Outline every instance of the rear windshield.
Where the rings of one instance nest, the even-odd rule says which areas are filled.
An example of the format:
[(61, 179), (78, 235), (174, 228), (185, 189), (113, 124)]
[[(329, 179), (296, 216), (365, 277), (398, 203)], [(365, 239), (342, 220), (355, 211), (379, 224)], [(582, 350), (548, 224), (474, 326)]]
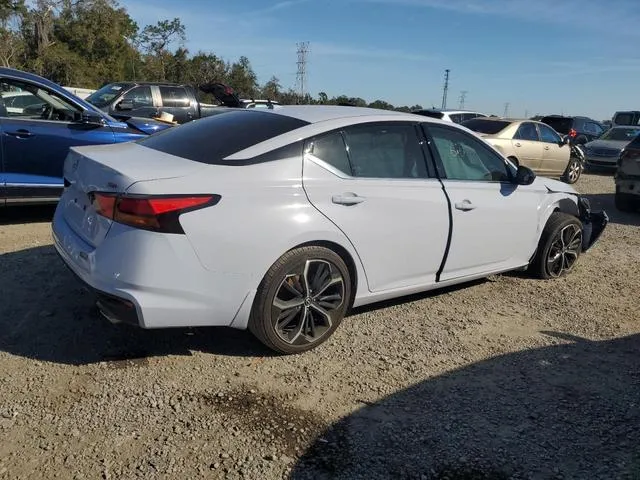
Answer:
[(490, 120), (481, 118), (476, 118), (463, 122), (461, 125), (469, 129), (478, 133), (486, 134), (491, 135), (496, 134), (503, 130), (510, 125), (511, 122), (507, 121), (494, 120)]
[(416, 110), (418, 111), (413, 111), (412, 113), (420, 115), (438, 119), (442, 119), (444, 117), (444, 113), (438, 111), (426, 110)]
[(222, 114), (193, 121), (177, 127), (173, 127), (137, 141), (141, 145), (152, 149), (198, 162), (209, 164), (219, 164), (221, 160), (230, 155), (269, 139), (305, 126), (308, 122), (287, 116), (273, 113), (263, 110), (243, 110), (229, 111)]
[(637, 112), (624, 112), (615, 114), (614, 123), (620, 125), (637, 125), (640, 119), (640, 114)]
[(569, 117), (543, 117), (540, 121), (546, 124), (553, 128), (557, 132), (563, 134), (568, 134), (572, 127), (573, 123), (573, 119)]

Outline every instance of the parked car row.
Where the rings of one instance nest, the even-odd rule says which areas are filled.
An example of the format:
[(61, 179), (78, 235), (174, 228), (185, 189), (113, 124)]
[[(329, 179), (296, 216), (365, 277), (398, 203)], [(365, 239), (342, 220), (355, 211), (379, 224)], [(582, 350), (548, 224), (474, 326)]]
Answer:
[(230, 87), (219, 83), (213, 83), (201, 85), (199, 90), (211, 94), (220, 102), (222, 106), (201, 103), (193, 87), (184, 84), (141, 82), (120, 82), (107, 84), (87, 97), (87, 101), (112, 116), (116, 117), (129, 116), (148, 117), (152, 118), (160, 116), (163, 112), (172, 115), (173, 119), (179, 124), (218, 113), (220, 108), (224, 107), (235, 108), (266, 108), (271, 109), (279, 104), (268, 100), (240, 99)]

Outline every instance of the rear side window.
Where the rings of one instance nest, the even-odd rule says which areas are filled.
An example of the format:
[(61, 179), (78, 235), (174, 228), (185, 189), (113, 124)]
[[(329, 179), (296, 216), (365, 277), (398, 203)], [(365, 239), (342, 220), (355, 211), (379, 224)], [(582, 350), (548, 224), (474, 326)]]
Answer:
[(533, 141), (539, 141), (538, 133), (535, 124), (528, 122), (521, 124), (513, 138), (515, 139)]
[(344, 130), (353, 177), (379, 178), (428, 178), (426, 164), (414, 125), (398, 124), (363, 124), (356, 126), (352, 126)]
[(619, 113), (615, 115), (614, 119), (614, 123), (620, 125), (634, 125), (638, 124), (638, 115), (633, 112), (622, 112), (624, 113)]
[(224, 158), (261, 142), (307, 125), (305, 121), (283, 115), (253, 109), (227, 112), (184, 124), (178, 127), (173, 127), (137, 141), (142, 146), (194, 161), (209, 164), (232, 164), (233, 161), (224, 162)]
[(307, 144), (305, 151), (335, 168), (341, 172), (348, 175), (352, 175), (351, 167), (349, 161), (344, 140), (340, 132), (334, 132), (323, 136), (315, 138)]
[(160, 86), (159, 88), (162, 100), (163, 106), (166, 107), (186, 107), (190, 106), (190, 102), (189, 97), (184, 87)]

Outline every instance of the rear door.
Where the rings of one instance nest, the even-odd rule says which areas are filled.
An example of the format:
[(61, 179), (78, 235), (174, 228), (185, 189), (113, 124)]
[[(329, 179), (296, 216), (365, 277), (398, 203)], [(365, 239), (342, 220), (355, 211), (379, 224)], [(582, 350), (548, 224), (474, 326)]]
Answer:
[(551, 127), (541, 123), (537, 123), (541, 140), (543, 147), (543, 155), (542, 164), (540, 168), (540, 174), (547, 175), (559, 176), (563, 174), (568, 164), (570, 157), (570, 146), (562, 144), (562, 139)]
[(530, 122), (523, 122), (519, 127), (512, 140), (513, 151), (519, 163), (537, 171), (541, 168), (543, 157), (543, 145), (540, 141), (538, 132), (534, 123)]
[(161, 111), (169, 113), (174, 116), (174, 120), (181, 124), (195, 119), (194, 114), (195, 109), (192, 105), (191, 96), (187, 91), (185, 87), (179, 86), (159, 86), (159, 88), (162, 104)]
[(364, 266), (370, 291), (376, 292), (399, 288), (433, 284), (445, 252), (450, 225), (447, 202), (439, 180), (429, 176), (418, 128), (412, 123), (391, 122), (363, 124), (328, 133), (308, 141), (305, 147), (303, 170), (303, 185), (311, 203), (336, 225), (353, 244)]
[(24, 80), (0, 79), (4, 88), (20, 89), (29, 91), (41, 100), (43, 107), (35, 109), (27, 108), (20, 114), (5, 113), (0, 119), (0, 129), (2, 133), (2, 150), (3, 172), (8, 203), (30, 201), (34, 202), (55, 200), (61, 193), (63, 186), (63, 164), (70, 146), (114, 142), (114, 134), (109, 126), (84, 125), (73, 121), (74, 115), (80, 113), (82, 109), (48, 88)]
[(526, 265), (537, 240), (539, 195), (527, 186), (517, 186), (511, 182), (512, 173), (503, 158), (478, 139), (459, 129), (443, 125), (423, 124), (431, 138), (429, 145), (438, 163), (439, 172), (451, 203), (453, 224), (450, 246), (439, 280), (445, 281), (503, 271)]

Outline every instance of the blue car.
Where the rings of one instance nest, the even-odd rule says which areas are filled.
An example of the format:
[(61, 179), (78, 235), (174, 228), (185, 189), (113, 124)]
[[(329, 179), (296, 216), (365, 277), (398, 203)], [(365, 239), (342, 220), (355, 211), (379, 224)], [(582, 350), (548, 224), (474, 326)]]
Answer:
[(0, 207), (11, 204), (36, 203), (55, 203), (61, 194), (63, 187), (63, 164), (70, 146), (117, 143), (135, 140), (167, 128), (172, 125), (148, 118), (124, 118), (117, 120), (54, 83), (36, 75), (14, 69), (0, 68)]

